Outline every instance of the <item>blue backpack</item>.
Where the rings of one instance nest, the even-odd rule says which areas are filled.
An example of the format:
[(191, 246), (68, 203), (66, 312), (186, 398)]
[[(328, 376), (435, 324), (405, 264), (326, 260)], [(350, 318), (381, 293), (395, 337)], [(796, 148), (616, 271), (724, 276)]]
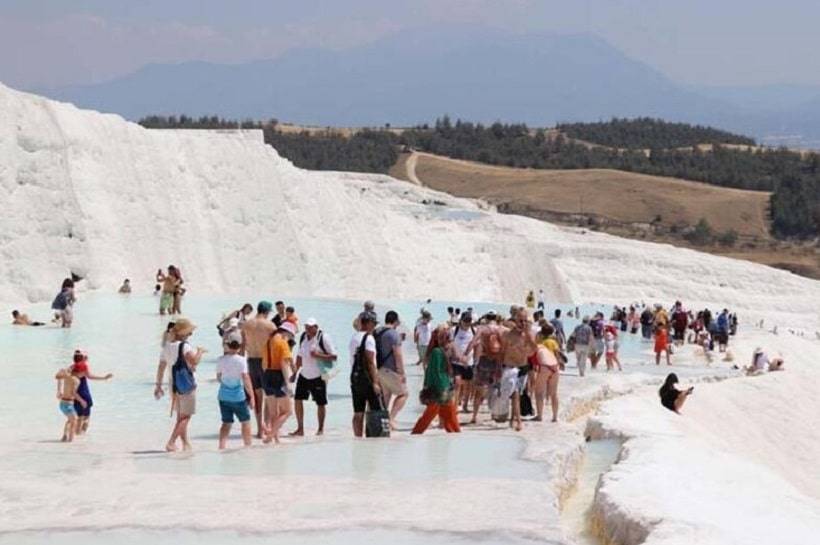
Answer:
[(183, 352), (185, 342), (180, 342), (177, 360), (172, 366), (172, 370), (173, 389), (174, 393), (183, 395), (188, 394), (196, 388), (195, 378), (193, 373), (185, 360)]

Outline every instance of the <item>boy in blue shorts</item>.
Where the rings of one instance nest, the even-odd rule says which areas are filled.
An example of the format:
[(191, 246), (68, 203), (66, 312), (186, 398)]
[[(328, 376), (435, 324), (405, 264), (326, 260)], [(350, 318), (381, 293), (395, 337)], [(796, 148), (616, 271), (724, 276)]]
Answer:
[(251, 447), (251, 431), (250, 414), (255, 408), (254, 392), (248, 371), (248, 366), (246, 358), (238, 354), (242, 343), (241, 337), (232, 332), (225, 344), (225, 354), (217, 360), (217, 379), (220, 385), (218, 393), (218, 398), (222, 423), (219, 434), (219, 449), (226, 448), (227, 440), (235, 417), (240, 421), (243, 441), (245, 447)]
[(77, 390), (81, 380), (74, 374), (72, 369), (61, 369), (55, 376), (57, 383), (57, 397), (59, 400), (59, 409), (66, 418), (61, 441), (65, 442), (69, 442), (73, 441), (77, 419), (77, 414), (74, 405), (75, 400), (83, 407), (87, 407), (84, 399), (78, 395)]

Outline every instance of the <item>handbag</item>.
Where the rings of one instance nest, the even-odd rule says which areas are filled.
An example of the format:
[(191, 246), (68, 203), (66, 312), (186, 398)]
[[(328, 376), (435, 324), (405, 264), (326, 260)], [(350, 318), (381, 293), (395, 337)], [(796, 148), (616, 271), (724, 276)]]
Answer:
[(533, 416), (534, 414), (534, 410), (531, 399), (528, 393), (525, 390), (520, 397), (520, 412), (522, 417)]
[(381, 396), (377, 396), (379, 401), (377, 407), (368, 407), (365, 416), (365, 436), (373, 438), (379, 437), (390, 438), (390, 429), (389, 412), (384, 408)]

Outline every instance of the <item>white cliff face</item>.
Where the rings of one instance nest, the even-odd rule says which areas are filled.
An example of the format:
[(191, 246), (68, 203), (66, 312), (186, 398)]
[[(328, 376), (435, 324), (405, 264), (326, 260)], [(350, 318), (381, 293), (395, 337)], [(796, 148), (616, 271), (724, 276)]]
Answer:
[(520, 300), (528, 289), (543, 287), (552, 301), (628, 302), (634, 300), (669, 303), (672, 297), (715, 306), (730, 305), (744, 316), (768, 315), (773, 321), (810, 329), (818, 327), (814, 301), (820, 300), (820, 283), (761, 266), (678, 249), (552, 226), (543, 222), (484, 211), (470, 201), (457, 199), (383, 176), (300, 170), (263, 143), (260, 132), (146, 130), (117, 116), (87, 111), (0, 86), (0, 175), (5, 213), (0, 244), (0, 301), (11, 305), (50, 298), (63, 278), (73, 272), (87, 279), (85, 288), (112, 290), (127, 276), (136, 284), (149, 285), (157, 268), (173, 263), (181, 268), (189, 288), (201, 293), (258, 290), (267, 292), (348, 298)]

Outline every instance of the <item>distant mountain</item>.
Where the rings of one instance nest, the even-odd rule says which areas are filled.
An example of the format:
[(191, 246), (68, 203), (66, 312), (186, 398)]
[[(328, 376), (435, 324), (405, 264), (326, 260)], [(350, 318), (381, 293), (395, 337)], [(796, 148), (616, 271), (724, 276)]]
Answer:
[(436, 27), (421, 31), (401, 33), (366, 46), (337, 52), (325, 50), (293, 50), (276, 59), (237, 65), (190, 62), (177, 65), (149, 65), (130, 75), (97, 85), (39, 90), (46, 95), (84, 107), (118, 113), (132, 120), (148, 114), (186, 113), (193, 115), (213, 114), (236, 118), (277, 118), (298, 123), (322, 125), (406, 125), (432, 121), (443, 113), (476, 121), (521, 121), (541, 126), (563, 121), (592, 121), (616, 117), (653, 116), (675, 121), (720, 122), (730, 120), (733, 108), (720, 100), (704, 96), (678, 85), (645, 64), (632, 60), (599, 38), (590, 35), (512, 34), (496, 30), (455, 27)]

